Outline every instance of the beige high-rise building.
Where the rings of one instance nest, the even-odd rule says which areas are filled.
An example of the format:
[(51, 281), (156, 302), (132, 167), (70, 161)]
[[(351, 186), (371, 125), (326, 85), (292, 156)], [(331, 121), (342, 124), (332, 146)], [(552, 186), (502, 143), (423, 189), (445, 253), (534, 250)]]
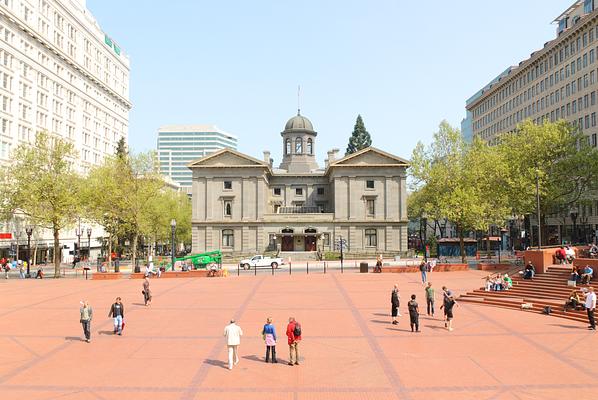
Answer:
[(493, 143), (501, 133), (513, 131), (519, 123), (529, 118), (538, 123), (545, 120), (554, 121), (560, 119), (565, 119), (578, 126), (589, 136), (592, 146), (597, 146), (597, 116), (598, 64), (597, 60), (598, 44), (598, 12), (593, 0), (578, 0), (553, 21), (557, 24), (556, 38), (545, 43), (542, 49), (531, 53), (530, 57), (517, 65), (509, 68), (496, 79), (467, 101), (466, 108), (471, 119), (470, 126), (473, 135)]
[[(502, 133), (514, 131), (519, 123), (527, 119), (539, 124), (546, 120), (553, 121), (564, 119), (579, 127), (588, 138), (590, 144), (596, 148), (598, 131), (597, 120), (598, 106), (597, 102), (598, 82), (598, 10), (594, 0), (580, 0), (575, 2), (553, 21), (557, 24), (556, 38), (546, 42), (541, 49), (532, 53), (529, 58), (507, 69), (466, 101), (467, 118), (461, 123), (465, 138), (478, 137), (495, 144)], [(598, 231), (598, 201), (592, 201), (573, 208), (566, 213), (548, 215), (546, 220), (547, 240), (548, 244), (557, 244), (563, 241), (592, 241)], [(533, 233), (535, 237), (537, 223), (532, 216)]]

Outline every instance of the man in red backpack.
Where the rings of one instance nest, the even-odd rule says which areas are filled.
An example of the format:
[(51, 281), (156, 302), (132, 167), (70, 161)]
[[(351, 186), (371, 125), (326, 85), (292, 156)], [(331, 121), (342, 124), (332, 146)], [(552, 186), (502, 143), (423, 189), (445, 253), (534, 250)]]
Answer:
[[(286, 334), (288, 338), (289, 352), (289, 360), (288, 365), (299, 365), (299, 353), (298, 346), (301, 339), (301, 325), (296, 321), (294, 317), (289, 317), (289, 323), (287, 327)], [(294, 363), (293, 360), (293, 355), (294, 357)]]

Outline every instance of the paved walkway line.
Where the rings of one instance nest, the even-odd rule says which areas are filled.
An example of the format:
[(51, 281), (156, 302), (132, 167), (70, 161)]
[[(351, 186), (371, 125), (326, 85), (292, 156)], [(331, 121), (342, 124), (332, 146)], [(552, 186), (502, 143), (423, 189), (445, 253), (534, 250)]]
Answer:
[(331, 275), (332, 278), (338, 290), (341, 294), (348, 306), (353, 316), (369, 345), (372, 351), (376, 357), (395, 393), (399, 398), (410, 399), (410, 395), (405, 391), (405, 387), (396, 371), (382, 350), (379, 343), (374, 337), (366, 322), (357, 309), (346, 290), (335, 275)]
[[(207, 359), (202, 361), (201, 365), (193, 377), (188, 388), (182, 393), (180, 399), (183, 400), (193, 400), (193, 399), (207, 376), (209, 370), (212, 366), (206, 362), (209, 359), (215, 359), (223, 347), (223, 339), (216, 341), (216, 343), (208, 354)], [(247, 308), (248, 304), (255, 295), (265, 279), (264, 275), (250, 290), (248, 296), (242, 303), (241, 307), (236, 312), (233, 317), (235, 320), (239, 320)]]

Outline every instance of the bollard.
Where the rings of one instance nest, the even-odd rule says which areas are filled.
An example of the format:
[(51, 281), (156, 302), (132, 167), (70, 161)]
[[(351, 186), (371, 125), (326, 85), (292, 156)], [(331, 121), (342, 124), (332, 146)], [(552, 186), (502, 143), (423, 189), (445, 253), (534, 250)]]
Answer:
[(306, 262), (306, 271), (308, 275), (309, 273), (309, 262)]
[(271, 266), (272, 272), (272, 276), (274, 276), (274, 266), (272, 262)]
[(237, 266), (237, 275), (240, 276), (240, 263), (238, 263)]
[(341, 257), (341, 273), (345, 272), (343, 270), (343, 260)]
[(291, 275), (292, 265), (291, 261), (290, 263), (289, 261), (289, 275)]
[(326, 274), (326, 262), (324, 262), (324, 274)]
[(258, 275), (257, 274), (257, 262), (254, 268), (254, 276)]

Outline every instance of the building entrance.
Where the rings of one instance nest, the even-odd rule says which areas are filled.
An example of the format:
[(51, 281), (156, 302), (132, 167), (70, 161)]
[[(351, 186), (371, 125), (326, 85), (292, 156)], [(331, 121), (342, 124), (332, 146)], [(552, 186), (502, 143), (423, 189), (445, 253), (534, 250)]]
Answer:
[(291, 229), (283, 229), (282, 232), (283, 236), (282, 237), (281, 250), (284, 251), (294, 251), (294, 243), (293, 230)]

